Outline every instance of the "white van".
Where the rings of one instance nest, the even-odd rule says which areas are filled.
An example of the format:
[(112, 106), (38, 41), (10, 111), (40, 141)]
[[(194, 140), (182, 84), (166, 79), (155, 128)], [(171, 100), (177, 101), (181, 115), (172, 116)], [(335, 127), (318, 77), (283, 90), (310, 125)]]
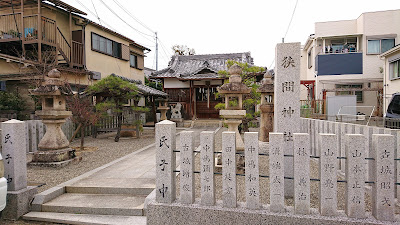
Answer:
[(4, 166), (3, 159), (0, 153), (0, 211), (4, 210), (4, 209), (6, 205), (7, 186), (7, 181), (4, 177)]

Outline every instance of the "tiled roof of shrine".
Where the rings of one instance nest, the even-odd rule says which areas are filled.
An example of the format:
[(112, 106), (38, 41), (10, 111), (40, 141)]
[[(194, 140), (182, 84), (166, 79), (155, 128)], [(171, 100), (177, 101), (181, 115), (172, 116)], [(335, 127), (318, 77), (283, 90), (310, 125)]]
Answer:
[(198, 55), (172, 56), (171, 60), (168, 67), (162, 70), (154, 72), (151, 74), (150, 78), (156, 79), (161, 78), (176, 78), (184, 80), (205, 79), (223, 79), (218, 76), (218, 71), (223, 70), (227, 70), (227, 60), (233, 60), (245, 63), (246, 62), (251, 65), (253, 65), (253, 59), (250, 54), (250, 52), (246, 52), (244, 53), (216, 54)]

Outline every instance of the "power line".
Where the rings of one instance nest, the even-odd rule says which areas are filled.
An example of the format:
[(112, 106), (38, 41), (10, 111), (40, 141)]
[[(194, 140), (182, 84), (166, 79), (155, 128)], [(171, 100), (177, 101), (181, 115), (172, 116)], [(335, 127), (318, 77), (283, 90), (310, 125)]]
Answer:
[(93, 2), (93, 0), (91, 0), (92, 4), (96, 14), (98, 20), (101, 26), (101, 24), (100, 17), (99, 17), (95, 6)]
[[(78, 3), (86, 10), (92, 15), (95, 17), (98, 17), (99, 21), (100, 21), (104, 24), (102, 25), (103, 24), (99, 24), (103, 26), (106, 25), (106, 27), (114, 31), (115, 32), (119, 33), (117, 29), (116, 29), (112, 26), (107, 23), (103, 20), (87, 7), (79, 0), (74, 0)], [(150, 45), (148, 45), (140, 44), (142, 45), (149, 48)], [(152, 42), (154, 43), (153, 40)], [(103, 30), (104, 32), (104, 29)]]
[[(292, 13), (291, 18), (290, 20), (284, 36), (282, 40), (283, 43), (285, 39), (289, 30), (291, 24), (296, 10), (298, 2), (298, 0), (296, 0), (296, 2)], [(275, 58), (274, 58), (271, 63), (269, 68), (271, 68), (274, 62), (275, 62)]]
[(154, 37), (153, 36), (142, 32), (132, 26), (123, 19), (108, 6), (103, 0), (99, 0), (105, 7), (117, 17), (128, 26), (132, 29), (134, 30), (140, 34), (145, 38), (150, 41), (153, 42), (153, 40), (151, 40), (145, 36), (143, 35), (146, 35), (150, 37)]
[(291, 18), (289, 23), (285, 34), (283, 40), (286, 38), (288, 32), (294, 16), (297, 6), (298, 2), (298, 0), (296, 0), (295, 6), (292, 13)]
[(119, 3), (118, 0), (113, 0), (119, 7), (120, 8), (133, 19), (145, 28), (149, 30), (150, 32), (155, 33), (155, 31), (154, 31), (145, 24), (139, 20), (139, 19), (134, 16)]
[(160, 45), (161, 43), (161, 47), (163, 51), (163, 52), (167, 58), (170, 58), (170, 54), (169, 56), (165, 49), (165, 47), (162, 41), (159, 39)]
[[(74, 0), (78, 3), (86, 10), (92, 15), (95, 17), (98, 17), (99, 21), (100, 23), (100, 21), (110, 29), (116, 32), (117, 32), (116, 29), (115, 29), (99, 17), (95, 15), (98, 13), (95, 13), (88, 8), (81, 2), (78, 0)], [(101, 26), (101, 23), (100, 24)]]

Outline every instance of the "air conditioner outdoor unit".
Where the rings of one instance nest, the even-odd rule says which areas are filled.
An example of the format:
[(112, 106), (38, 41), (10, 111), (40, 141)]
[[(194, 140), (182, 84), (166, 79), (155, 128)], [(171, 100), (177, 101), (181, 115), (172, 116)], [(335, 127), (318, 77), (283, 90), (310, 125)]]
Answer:
[(99, 72), (92, 71), (91, 79), (94, 80), (100, 80), (101, 78), (101, 73)]

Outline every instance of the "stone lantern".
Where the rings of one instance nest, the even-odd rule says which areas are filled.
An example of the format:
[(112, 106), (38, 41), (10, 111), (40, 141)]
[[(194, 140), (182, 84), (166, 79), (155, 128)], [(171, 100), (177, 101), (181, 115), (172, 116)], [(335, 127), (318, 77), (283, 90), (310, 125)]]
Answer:
[[(246, 110), (243, 110), (243, 95), (250, 93), (251, 89), (244, 84), (243, 85), (241, 77), (242, 69), (236, 64), (231, 66), (228, 71), (230, 75), (229, 79), (229, 83), (227, 83), (218, 88), (218, 92), (224, 96), (225, 96), (225, 110), (220, 110), (220, 116), (224, 118), (225, 122), (228, 126), (228, 130), (236, 132), (236, 150), (244, 150), (244, 144), (238, 130), (238, 126), (242, 123), (242, 119), (246, 116)], [(238, 103), (233, 105), (229, 103), (233, 101)]]
[(265, 73), (264, 78), (262, 81), (262, 84), (257, 91), (261, 93), (261, 99), (260, 108), (261, 114), (260, 135), (259, 140), (263, 142), (269, 142), (269, 132), (273, 132), (274, 108), (274, 84), (273, 82), (271, 73), (269, 71)]
[(42, 111), (36, 111), (36, 115), (40, 117), (46, 126), (46, 133), (40, 141), (38, 147), (38, 151), (34, 153), (32, 162), (47, 164), (45, 163), (63, 162), (71, 159), (75, 156), (73, 150), (69, 146), (69, 142), (60, 127), (67, 121), (65, 119), (72, 115), (71, 111), (66, 111), (66, 96), (73, 94), (71, 89), (65, 85), (65, 82), (60, 79), (61, 76), (59, 70), (53, 69), (45, 76), (44, 81), (41, 86), (30, 91), (32, 95), (39, 97), (42, 105)]
[(167, 120), (167, 118), (166, 114), (169, 109), (168, 104), (168, 103), (167, 99), (162, 99), (164, 100), (160, 101), (160, 106), (156, 109), (160, 110), (160, 121), (165, 120)]

